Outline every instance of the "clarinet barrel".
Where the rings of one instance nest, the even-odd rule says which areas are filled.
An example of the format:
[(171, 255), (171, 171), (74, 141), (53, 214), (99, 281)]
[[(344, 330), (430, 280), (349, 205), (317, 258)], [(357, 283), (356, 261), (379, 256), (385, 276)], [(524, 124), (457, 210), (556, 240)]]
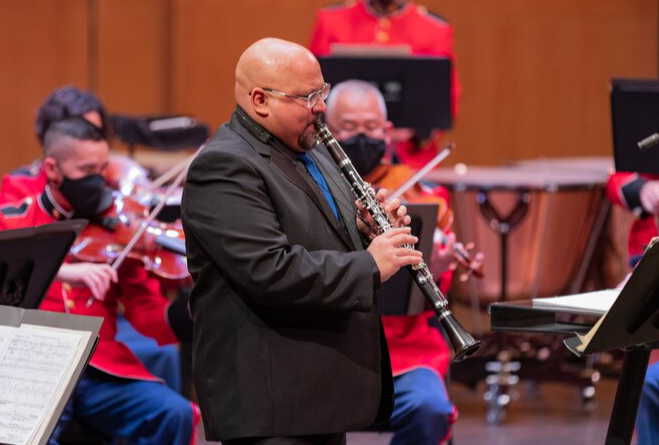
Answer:
[[(448, 307), (448, 302), (436, 284), (426, 264), (421, 264), (406, 267), (426, 299), (430, 304), (445, 331), (454, 352), (454, 360), (459, 361), (473, 354), (479, 349), (481, 342), (474, 339), (462, 326), (454, 316)], [(383, 233), (394, 228), (387, 215), (375, 196), (375, 192), (371, 186), (362, 179), (339, 144), (324, 124), (315, 124), (320, 140), (326, 147), (352, 189), (357, 199), (373, 218), (377, 226), (375, 228), (378, 233)], [(405, 247), (414, 248), (406, 245)]]

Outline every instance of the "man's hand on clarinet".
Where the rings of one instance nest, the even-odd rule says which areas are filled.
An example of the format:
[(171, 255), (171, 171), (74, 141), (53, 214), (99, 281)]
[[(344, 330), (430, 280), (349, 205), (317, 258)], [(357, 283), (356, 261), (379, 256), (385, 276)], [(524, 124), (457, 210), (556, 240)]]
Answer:
[(382, 282), (388, 281), (401, 267), (409, 265), (419, 264), (423, 261), (421, 252), (410, 248), (402, 247), (405, 243), (413, 246), (419, 239), (411, 234), (411, 228), (406, 226), (412, 222), (405, 207), (398, 198), (386, 203), (387, 190), (381, 189), (375, 196), (384, 209), (395, 228), (378, 236), (372, 229), (376, 228), (376, 223), (368, 212), (363, 208), (359, 202), (356, 203), (361, 217), (357, 222), (359, 228), (362, 232), (371, 242), (368, 248), (376, 263), (380, 272)]
[(398, 271), (401, 267), (409, 265), (419, 264), (423, 261), (421, 252), (410, 248), (402, 247), (405, 244), (413, 245), (419, 239), (411, 234), (411, 227), (401, 227), (390, 230), (381, 235), (375, 237), (372, 241), (367, 250), (373, 257), (378, 267), (380, 274), (381, 282), (385, 282)]
[[(411, 217), (407, 214), (407, 210), (406, 206), (402, 205), (399, 198), (386, 202), (386, 198), (388, 194), (388, 190), (383, 188), (376, 193), (376, 198), (385, 211), (395, 228), (407, 226), (411, 223)], [(363, 207), (359, 201), (354, 201), (359, 211), (360, 215), (357, 220), (357, 225), (362, 234), (372, 241), (377, 235), (376, 223), (370, 214)]]

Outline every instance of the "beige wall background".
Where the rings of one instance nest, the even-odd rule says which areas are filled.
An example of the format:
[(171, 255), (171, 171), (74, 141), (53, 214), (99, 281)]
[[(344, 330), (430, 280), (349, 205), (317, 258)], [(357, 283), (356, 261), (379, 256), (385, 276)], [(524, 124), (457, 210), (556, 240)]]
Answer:
[[(36, 110), (50, 90), (68, 83), (95, 91), (113, 113), (191, 113), (214, 128), (227, 119), (233, 108), (233, 70), (238, 57), (245, 47), (262, 36), (276, 36), (306, 45), (317, 9), (334, 1), (320, 0), (242, 0), (233, 2), (214, 0), (3, 0), (0, 4), (0, 136), (4, 139), (0, 156), (0, 173), (27, 163), (40, 155), (32, 130)], [(611, 77), (655, 78), (659, 77), (659, 0), (427, 0), (423, 5), (447, 18), (455, 26), (457, 59), (463, 87), (460, 111), (452, 137), (459, 146), (449, 162), (489, 165), (526, 158), (607, 155), (612, 151), (608, 89)]]

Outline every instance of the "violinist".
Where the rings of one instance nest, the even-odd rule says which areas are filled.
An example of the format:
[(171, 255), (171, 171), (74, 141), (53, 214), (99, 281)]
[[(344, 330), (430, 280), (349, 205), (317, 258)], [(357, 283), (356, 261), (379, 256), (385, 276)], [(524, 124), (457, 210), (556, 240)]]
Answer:
[[(96, 127), (106, 140), (112, 133), (104, 105), (93, 93), (79, 89), (71, 85), (67, 85), (54, 90), (44, 101), (38, 111), (35, 122), (35, 134), (42, 148), (46, 132), (54, 122), (74, 117), (80, 117)], [(179, 348), (175, 345), (159, 346), (150, 338), (135, 331), (120, 313), (117, 318), (118, 327), (117, 338), (134, 352), (151, 373), (165, 380), (171, 388), (180, 390), (182, 383)], [(103, 259), (93, 258), (94, 262), (64, 263), (59, 272), (58, 279), (77, 287), (87, 287), (92, 290), (94, 297), (100, 299), (105, 295), (116, 275), (108, 264), (95, 264)], [(47, 184), (47, 179), (40, 159), (27, 166), (22, 167), (4, 175), (0, 187), (0, 203), (10, 203), (19, 201), (27, 197), (41, 193)], [(135, 179), (137, 168), (132, 160), (134, 168), (129, 170), (112, 168), (125, 163), (119, 156), (114, 156), (110, 159), (105, 175), (107, 184), (123, 193), (127, 188), (123, 181)], [(103, 238), (95, 239), (93, 245), (100, 248), (100, 242), (107, 239), (109, 234), (100, 229), (104, 234)], [(168, 279), (161, 282), (171, 287), (174, 282)], [(84, 235), (93, 231), (88, 227)], [(146, 173), (142, 168), (138, 173)]]
[[(148, 275), (141, 263), (128, 259), (111, 278), (100, 281), (113, 282), (106, 293), (102, 287), (93, 292), (86, 287), (77, 287), (55, 280), (45, 297), (40, 309), (82, 315), (100, 316), (104, 318), (97, 347), (50, 442), (54, 445), (65, 424), (74, 417), (112, 436), (147, 443), (186, 445), (192, 443), (199, 418), (197, 407), (166, 386), (148, 371), (132, 352), (115, 338), (117, 309), (120, 304), (124, 307), (124, 315), (136, 329), (164, 344), (177, 342), (174, 308), (160, 293), (158, 281)], [(17, 202), (0, 206), (0, 230), (39, 225), (73, 217), (92, 217), (107, 208), (112, 201), (102, 173), (108, 161), (108, 143), (101, 131), (83, 118), (77, 117), (52, 122), (44, 135), (42, 168), (47, 184), (36, 194), (28, 196)], [(68, 267), (108, 267), (104, 265), (72, 265)], [(92, 294), (94, 298), (91, 305), (87, 304)], [(59, 279), (67, 278), (60, 271)]]
[[(413, 316), (382, 316), (383, 324), (389, 348), (394, 379), (395, 404), (389, 425), (395, 432), (391, 444), (437, 445), (450, 438), (450, 425), (456, 420), (457, 412), (453, 404), (449, 401), (443, 378), (447, 372), (450, 352), (444, 340), (438, 330), (428, 325), (429, 318), (433, 316), (432, 310)], [(387, 120), (387, 112), (384, 100), (378, 89), (366, 82), (351, 80), (334, 86), (327, 100), (326, 120), (329, 128), (364, 179), (376, 186), (396, 188), (414, 174), (408, 166), (386, 164), (383, 160), (389, 140), (388, 136), (393, 124)], [(440, 285), (444, 293), (448, 287), (451, 273), (448, 269), (451, 258), (454, 238), (451, 234), (448, 245), (436, 245), (430, 269), (444, 271)]]

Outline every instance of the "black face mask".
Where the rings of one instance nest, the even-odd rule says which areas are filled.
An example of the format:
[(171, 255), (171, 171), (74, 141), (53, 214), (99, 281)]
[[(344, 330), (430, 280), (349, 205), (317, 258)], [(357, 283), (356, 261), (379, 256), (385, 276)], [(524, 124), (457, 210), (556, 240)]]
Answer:
[(112, 191), (106, 186), (105, 179), (101, 174), (93, 174), (77, 179), (73, 180), (65, 176), (63, 181), (60, 187), (60, 191), (73, 208), (76, 215), (87, 218), (92, 217), (108, 209), (112, 201)]
[(378, 139), (369, 137), (362, 133), (339, 142), (341, 146), (352, 162), (359, 174), (363, 176), (369, 173), (377, 167), (385, 153), (386, 145), (384, 139)]

